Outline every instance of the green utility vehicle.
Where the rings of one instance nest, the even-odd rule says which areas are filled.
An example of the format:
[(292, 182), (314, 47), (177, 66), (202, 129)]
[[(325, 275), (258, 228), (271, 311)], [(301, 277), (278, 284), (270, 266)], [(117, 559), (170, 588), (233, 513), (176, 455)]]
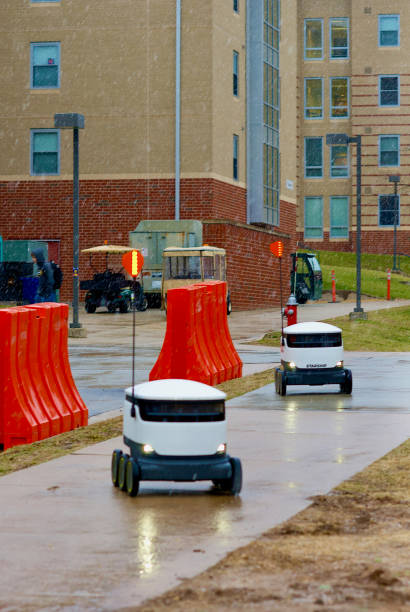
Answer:
[(143, 280), (144, 292), (150, 307), (161, 307), (161, 297), (163, 277), (163, 250), (169, 247), (182, 248), (202, 246), (203, 231), (202, 224), (199, 220), (144, 220), (139, 223), (136, 229), (129, 234), (129, 243), (131, 247), (140, 250), (144, 258)]
[(298, 252), (291, 254), (292, 261), (291, 280), (291, 293), (295, 296), (298, 303), (303, 305), (308, 299), (315, 300), (322, 298), (322, 272), (318, 261), (314, 253), (306, 253)]

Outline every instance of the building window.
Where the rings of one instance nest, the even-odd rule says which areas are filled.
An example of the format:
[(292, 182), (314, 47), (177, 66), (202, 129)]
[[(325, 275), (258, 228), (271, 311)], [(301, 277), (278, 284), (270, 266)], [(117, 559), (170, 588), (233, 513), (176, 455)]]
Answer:
[(233, 51), (233, 94), (234, 96), (238, 96), (238, 72), (239, 54), (237, 51)]
[(304, 238), (323, 238), (323, 197), (305, 197), (305, 221)]
[(330, 59), (344, 59), (349, 57), (349, 18), (332, 18), (330, 21)]
[(234, 180), (238, 180), (238, 165), (239, 143), (239, 136), (234, 134), (233, 137), (233, 178)]
[(305, 178), (323, 178), (323, 141), (322, 137), (305, 137)]
[(399, 89), (400, 85), (399, 80), (399, 76), (393, 75), (384, 75), (379, 77), (379, 106), (399, 106), (400, 102)]
[(233, 11), (237, 13), (239, 12), (239, 0), (233, 0)]
[(48, 43), (31, 43), (31, 88), (60, 88), (60, 43)]
[(349, 77), (335, 77), (330, 79), (330, 85), (331, 105), (330, 114), (331, 118), (345, 118), (349, 116)]
[(349, 149), (348, 145), (332, 145), (330, 148), (330, 178), (345, 178), (349, 176)]
[(60, 2), (60, 0), (31, 0), (31, 3), (35, 3), (52, 2)]
[(323, 78), (305, 78), (305, 119), (323, 119)]
[(379, 15), (378, 21), (379, 27), (379, 47), (392, 46), (400, 46), (400, 15)]
[(323, 60), (323, 23), (322, 19), (305, 19), (304, 24), (304, 56), (305, 60)]
[[(396, 225), (400, 225), (400, 195), (395, 196), (392, 194), (388, 195), (379, 195), (378, 199), (379, 209), (379, 226), (394, 226), (396, 216)], [(397, 209), (396, 206), (396, 200), (397, 202)]]
[(31, 175), (58, 175), (60, 171), (60, 145), (59, 130), (49, 130), (44, 129), (40, 130), (31, 130)]
[(384, 135), (379, 137), (379, 166), (400, 166), (400, 136)]
[(334, 196), (330, 198), (330, 237), (335, 238), (348, 238), (349, 232), (349, 198), (346, 196)]

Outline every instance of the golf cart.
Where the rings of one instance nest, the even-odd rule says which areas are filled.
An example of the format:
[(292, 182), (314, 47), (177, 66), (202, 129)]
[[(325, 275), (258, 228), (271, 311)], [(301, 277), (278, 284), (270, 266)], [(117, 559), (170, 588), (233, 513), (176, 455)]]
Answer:
[(303, 385), (318, 386), (326, 384), (339, 384), (341, 393), (350, 395), (352, 391), (352, 371), (344, 368), (343, 353), (342, 330), (335, 326), (320, 322), (305, 322), (288, 326), (283, 329), (281, 340), (281, 366), (275, 369), (275, 386), (277, 394), (285, 396), (288, 385)]
[[(219, 280), (226, 281), (226, 253), (224, 249), (205, 245), (201, 247), (189, 247), (185, 248), (171, 247), (164, 249), (163, 254), (162, 297), (162, 306), (166, 311), (167, 292), (169, 289), (194, 284), (208, 280)], [(229, 288), (226, 295), (227, 306), (227, 314), (231, 314), (232, 308)]]
[(242, 471), (240, 459), (229, 457), (226, 452), (226, 442), (225, 393), (205, 384), (190, 380), (167, 379), (143, 383), (127, 389), (124, 410), (123, 435), (124, 442), (130, 449), (130, 455), (118, 449), (113, 451), (111, 469), (113, 484), (133, 497), (138, 493), (140, 480), (189, 482), (204, 480), (211, 480), (216, 487), (233, 495), (239, 494), (242, 484)]
[(292, 261), (291, 280), (291, 293), (295, 296), (298, 303), (303, 305), (308, 299), (315, 300), (322, 298), (322, 274), (320, 266), (315, 254), (311, 253), (304, 253), (299, 252), (291, 254)]
[(102, 245), (82, 250), (82, 252), (90, 254), (90, 266), (93, 267), (92, 262), (92, 257), (101, 254), (105, 254), (105, 265), (106, 269), (103, 272), (94, 274), (92, 279), (88, 280), (80, 281), (80, 289), (86, 291), (85, 302), (85, 309), (87, 313), (94, 313), (98, 307), (103, 306), (107, 307), (108, 312), (114, 313), (117, 309), (122, 313), (128, 312), (133, 304), (133, 300), (136, 299), (136, 309), (142, 311), (147, 310), (147, 301), (143, 292), (142, 284), (137, 283), (138, 295), (134, 296), (132, 289), (132, 280), (126, 278), (125, 274), (121, 271), (115, 272), (108, 267), (109, 255), (122, 255), (132, 250), (131, 247), (112, 245)]

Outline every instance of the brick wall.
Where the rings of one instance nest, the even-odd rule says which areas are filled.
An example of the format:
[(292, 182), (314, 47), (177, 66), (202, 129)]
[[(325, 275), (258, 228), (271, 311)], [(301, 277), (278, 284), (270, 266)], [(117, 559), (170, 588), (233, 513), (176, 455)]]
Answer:
[[(269, 250), (269, 244), (278, 238), (285, 241), (285, 253), (289, 253), (296, 244), (287, 237), (295, 226), (295, 206), (281, 201), (281, 235), (268, 229), (246, 226), (246, 190), (214, 179), (182, 179), (181, 184), (181, 218), (210, 219), (215, 223), (205, 224), (204, 241), (227, 249), (229, 278), (235, 308), (262, 308), (279, 302), (279, 267)], [(128, 244), (128, 234), (144, 219), (172, 219), (174, 215), (174, 180), (86, 180), (80, 182), (80, 249), (103, 244), (104, 240), (114, 244)], [(61, 296), (65, 301), (71, 299), (72, 277), (72, 181), (30, 181), (0, 182), (0, 235), (5, 239), (39, 239), (60, 241), (60, 264), (65, 275)], [(80, 279), (89, 278), (93, 275), (88, 256), (80, 254)], [(284, 283), (288, 282), (289, 261), (285, 257), (282, 262)], [(105, 265), (104, 258), (92, 260), (96, 269)], [(111, 261), (114, 268), (120, 263), (114, 257)]]
[[(394, 249), (393, 242), (393, 229), (390, 231), (385, 230), (381, 231), (362, 231), (361, 236), (361, 244), (362, 252), (376, 254), (393, 254)], [(302, 232), (297, 232), (297, 238), (299, 245), (303, 245), (307, 248), (314, 250), (316, 249), (333, 251), (356, 252), (356, 232), (352, 231), (349, 235), (349, 240), (343, 241), (329, 240), (329, 232), (324, 232), (323, 240), (317, 241), (310, 241), (305, 239)], [(410, 254), (410, 231), (403, 231), (397, 230), (397, 252)]]

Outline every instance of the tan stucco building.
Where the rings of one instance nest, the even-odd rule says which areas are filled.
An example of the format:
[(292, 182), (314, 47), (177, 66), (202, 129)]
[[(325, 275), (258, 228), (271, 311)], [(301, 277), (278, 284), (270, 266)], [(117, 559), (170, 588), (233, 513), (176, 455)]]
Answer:
[[(269, 251), (269, 243), (281, 237), (289, 254), (293, 247), (291, 235), (295, 225), (296, 200), (293, 188), (281, 202), (279, 152), (279, 0), (109, 0), (82, 2), (75, 0), (4, 0), (0, 7), (1, 50), (0, 93), (0, 199), (0, 233), (4, 239), (45, 238), (70, 277), (72, 254), (71, 223), (72, 131), (54, 129), (54, 113), (82, 113), (86, 121), (80, 136), (80, 248), (103, 242), (126, 243), (130, 232), (144, 219), (198, 219), (204, 223), (204, 240), (228, 249), (228, 276), (233, 288), (233, 303), (241, 307), (261, 306), (278, 301), (276, 266)], [(80, 265), (80, 277), (89, 273), (85, 259)]]
[[(396, 219), (398, 252), (409, 253), (410, 237), (409, 148), (410, 44), (406, 35), (410, 24), (410, 4), (405, 0), (393, 0), (387, 4), (382, 0), (290, 0), (282, 3), (281, 40), (281, 147), (282, 181), (295, 170), (296, 177), (295, 192), (298, 205), (297, 231), (299, 241), (315, 249), (356, 250), (356, 202), (357, 146), (355, 142), (326, 145), (327, 134), (345, 134), (351, 137), (361, 136), (362, 188), (361, 216), (363, 249), (368, 252), (393, 253), (394, 227)], [(394, 198), (394, 183), (388, 179), (396, 175), (398, 198)]]

